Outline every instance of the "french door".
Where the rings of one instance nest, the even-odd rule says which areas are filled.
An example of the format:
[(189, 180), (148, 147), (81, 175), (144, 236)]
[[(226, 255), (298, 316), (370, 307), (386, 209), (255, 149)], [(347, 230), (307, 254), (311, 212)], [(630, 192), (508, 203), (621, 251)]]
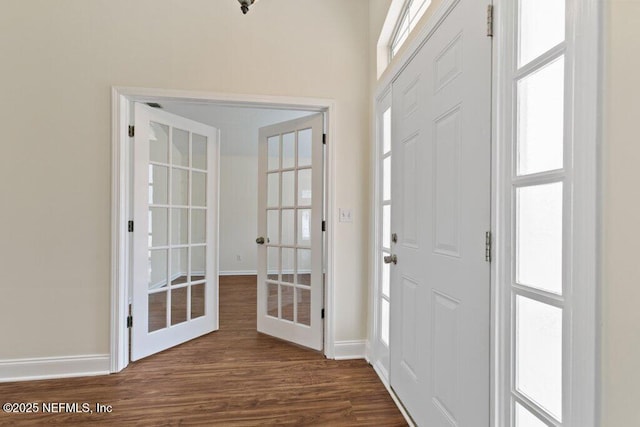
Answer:
[(258, 240), (258, 274), (257, 319), (258, 331), (317, 350), (322, 349), (323, 333), (322, 309), (323, 305), (323, 235), (322, 231), (323, 209), (323, 121), (322, 113), (261, 128), (259, 134), (259, 151)]
[(217, 221), (218, 131), (214, 128), (156, 109), (135, 103), (134, 175), (133, 198), (134, 205), (132, 330), (131, 357), (134, 361), (218, 329)]
[(390, 242), (390, 253), (384, 260), (391, 265), (390, 315), (390, 385), (419, 426), (457, 426), (480, 427), (489, 425), (490, 394), (490, 265), (486, 245), (490, 228), (491, 88), (491, 39), (486, 36), (486, 24), (481, 18), (486, 12), (486, 3), (473, 0), (461, 0), (453, 4), (449, 12), (393, 83), (391, 115), (391, 236), (383, 236), (383, 241)]

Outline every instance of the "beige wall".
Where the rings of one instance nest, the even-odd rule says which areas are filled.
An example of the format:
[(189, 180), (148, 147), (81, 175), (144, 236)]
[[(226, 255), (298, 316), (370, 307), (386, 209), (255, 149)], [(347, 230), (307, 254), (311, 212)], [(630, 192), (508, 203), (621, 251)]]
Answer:
[(337, 340), (365, 339), (367, 258), (368, 208), (368, 153), (368, 2), (364, 0), (270, 0), (257, 3), (245, 17), (234, 0), (61, 0), (25, 0), (4, 2), (0, 20), (0, 95), (0, 114), (3, 137), (0, 147), (0, 272), (0, 324), (2, 328), (0, 359), (109, 353), (111, 137), (110, 90), (112, 85), (331, 98), (337, 101), (335, 140), (330, 141), (336, 153), (336, 207), (351, 207), (355, 215), (354, 223), (336, 225), (336, 300)]
[(604, 239), (603, 245), (602, 316), (602, 425), (607, 427), (632, 426), (640, 425), (640, 311), (638, 307), (640, 300), (640, 222), (640, 143), (638, 128), (640, 117), (640, 92), (638, 81), (640, 66), (640, 0), (612, 0), (605, 2), (605, 79), (604, 84), (605, 120), (603, 140), (604, 191), (603, 208)]

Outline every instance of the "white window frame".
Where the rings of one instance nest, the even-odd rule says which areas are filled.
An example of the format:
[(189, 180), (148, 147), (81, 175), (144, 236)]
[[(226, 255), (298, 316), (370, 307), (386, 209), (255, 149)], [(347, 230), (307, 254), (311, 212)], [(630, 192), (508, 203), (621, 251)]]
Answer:
[[(546, 420), (551, 426), (592, 427), (597, 426), (599, 413), (598, 321), (599, 249), (600, 174), (599, 155), (600, 85), (601, 31), (602, 4), (597, 0), (567, 0), (566, 23), (566, 40), (560, 48), (565, 50), (565, 158), (566, 169), (562, 172), (565, 184), (564, 255), (565, 286), (563, 332), (563, 423), (559, 424)], [(516, 43), (516, 16), (517, 0), (495, 0), (494, 77), (494, 168), (493, 173), (495, 256), (492, 275), (496, 281), (493, 285), (496, 310), (493, 314), (494, 331), (493, 352), (493, 426), (512, 427), (511, 408), (511, 377), (514, 368), (511, 351), (512, 343), (511, 267), (514, 251), (512, 235), (513, 202), (512, 175), (513, 166), (514, 128), (516, 113), (514, 86)]]
[(391, 152), (387, 155), (383, 154), (384, 125), (383, 121), (384, 113), (391, 105), (391, 88), (390, 86), (375, 99), (374, 106), (375, 115), (374, 126), (374, 141), (371, 159), (375, 166), (372, 170), (373, 194), (371, 203), (372, 221), (372, 230), (373, 242), (370, 256), (372, 261), (371, 271), (372, 277), (372, 290), (370, 300), (371, 323), (370, 332), (370, 348), (368, 354), (369, 361), (387, 386), (388, 385), (389, 353), (389, 344), (385, 345), (381, 339), (381, 302), (382, 298), (390, 300), (382, 295), (382, 274), (380, 262), (383, 251), (382, 220), (382, 209), (385, 204), (383, 197), (383, 162), (385, 158), (391, 156)]
[[(398, 49), (399, 51), (415, 28), (420, 19), (425, 13), (431, 4), (431, 0), (405, 0), (402, 10), (395, 23), (395, 26), (388, 43), (388, 62), (390, 63), (396, 54), (394, 50)], [(410, 13), (412, 5), (417, 2), (421, 3), (419, 11), (422, 12), (414, 16), (410, 16)], [(398, 41), (402, 31), (401, 27), (405, 19), (407, 19), (407, 27), (406, 32), (402, 41)]]

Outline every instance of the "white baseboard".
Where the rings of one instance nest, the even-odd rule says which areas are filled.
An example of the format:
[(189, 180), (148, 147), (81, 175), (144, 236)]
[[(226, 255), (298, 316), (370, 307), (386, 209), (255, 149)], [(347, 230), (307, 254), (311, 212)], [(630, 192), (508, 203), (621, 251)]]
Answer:
[(360, 359), (366, 359), (366, 354), (367, 340), (351, 340), (349, 341), (339, 341), (335, 342), (334, 347), (334, 358), (337, 360)]
[(238, 271), (221, 271), (219, 272), (219, 276), (226, 276), (245, 275), (257, 275), (257, 271), (255, 270), (240, 270)]
[(110, 373), (110, 358), (109, 354), (101, 354), (97, 355), (90, 355), (44, 358), (17, 359), (9, 360), (0, 360), (0, 382), (7, 382), (48, 379), (101, 375), (105, 375)]

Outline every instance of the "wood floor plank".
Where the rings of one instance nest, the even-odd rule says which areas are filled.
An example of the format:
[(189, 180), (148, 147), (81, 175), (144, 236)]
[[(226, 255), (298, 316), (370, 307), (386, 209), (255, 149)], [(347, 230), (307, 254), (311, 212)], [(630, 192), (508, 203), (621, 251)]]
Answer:
[(96, 403), (113, 405), (112, 413), (66, 413), (8, 414), (0, 411), (0, 425), (34, 426), (51, 425), (99, 425), (180, 426), (184, 425), (231, 426), (281, 425), (288, 426), (406, 426), (405, 421), (372, 368), (363, 360), (334, 361), (325, 359), (321, 354), (256, 332), (256, 276), (220, 277), (220, 330), (131, 364), (123, 372), (107, 376), (10, 383), (0, 383), (0, 402), (88, 402), (93, 409)]

